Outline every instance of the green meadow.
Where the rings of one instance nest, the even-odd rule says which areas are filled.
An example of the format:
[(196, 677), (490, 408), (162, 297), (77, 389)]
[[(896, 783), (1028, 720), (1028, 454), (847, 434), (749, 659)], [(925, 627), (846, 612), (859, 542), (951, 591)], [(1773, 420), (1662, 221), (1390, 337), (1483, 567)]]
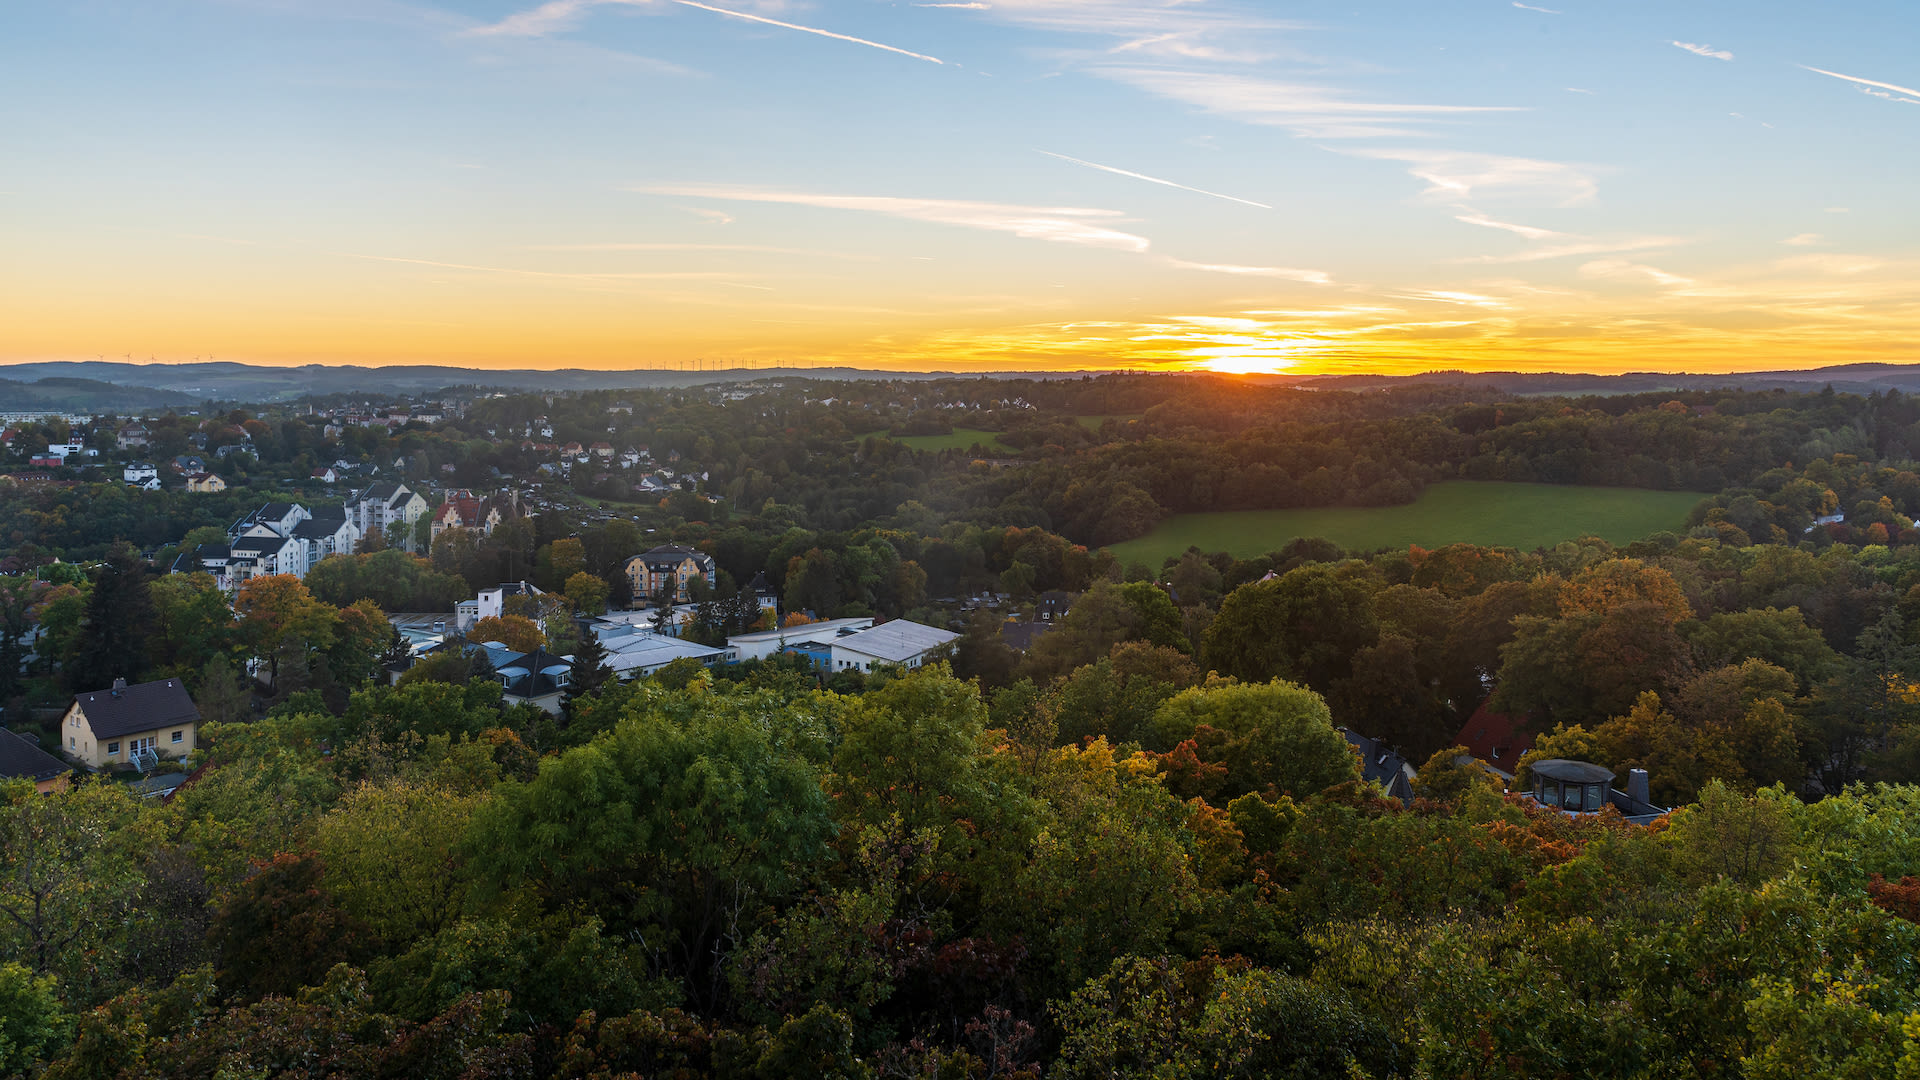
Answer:
[(987, 449), (1001, 453), (1014, 453), (1012, 449), (997, 442), (997, 433), (978, 429), (955, 428), (951, 434), (939, 435), (895, 436), (893, 440), (920, 451), (967, 450), (977, 443)]
[(1429, 548), (1459, 542), (1532, 549), (1592, 534), (1619, 545), (1661, 530), (1681, 530), (1689, 510), (1702, 496), (1697, 493), (1618, 488), (1494, 482), (1456, 481), (1432, 485), (1412, 504), (1379, 508), (1334, 508), (1198, 513), (1168, 517), (1146, 536), (1110, 546), (1122, 564), (1140, 562), (1154, 567), (1194, 545), (1207, 552), (1224, 550), (1242, 558), (1277, 550), (1296, 537), (1322, 537), (1350, 550), (1401, 548), (1414, 544)]

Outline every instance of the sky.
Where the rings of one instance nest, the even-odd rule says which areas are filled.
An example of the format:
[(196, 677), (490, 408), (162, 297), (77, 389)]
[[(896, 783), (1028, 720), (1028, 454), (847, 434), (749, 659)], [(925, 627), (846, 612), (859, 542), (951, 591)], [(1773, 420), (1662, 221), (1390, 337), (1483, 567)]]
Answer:
[(849, 366), (924, 370), (1109, 369), (1396, 373), (1438, 369), (1705, 372), (1920, 360), (1920, 11), (1912, 0), (1826, 4), (1761, 0), (1418, 0), (1351, 3), (1219, 0), (441, 0), (17, 0), (0, 6), (0, 362), (65, 359), (619, 368)]

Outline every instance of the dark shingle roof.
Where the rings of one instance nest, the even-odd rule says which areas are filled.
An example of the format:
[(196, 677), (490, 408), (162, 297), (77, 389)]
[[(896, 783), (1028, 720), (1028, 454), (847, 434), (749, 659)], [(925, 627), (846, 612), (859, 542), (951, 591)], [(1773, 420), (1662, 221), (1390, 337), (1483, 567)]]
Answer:
[(235, 540), (231, 546), (231, 550), (235, 555), (279, 552), (287, 542), (286, 538), (276, 535), (274, 536), (246, 536)]
[(111, 738), (199, 720), (199, 712), (179, 679), (168, 679), (127, 686), (118, 690), (99, 690), (76, 695), (74, 701), (84, 712), (96, 739)]
[(345, 524), (344, 519), (321, 519), (317, 518), (300, 521), (293, 529), (293, 537), (300, 539), (324, 539), (334, 536)]
[(38, 781), (49, 779), (69, 771), (70, 766), (10, 730), (0, 728), (0, 778), (23, 778)]

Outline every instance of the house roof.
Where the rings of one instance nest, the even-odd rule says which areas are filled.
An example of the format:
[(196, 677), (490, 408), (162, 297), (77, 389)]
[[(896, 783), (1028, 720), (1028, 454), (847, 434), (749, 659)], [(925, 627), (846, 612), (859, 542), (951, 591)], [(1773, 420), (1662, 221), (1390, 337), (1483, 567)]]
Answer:
[(774, 641), (800, 642), (804, 640), (825, 640), (837, 634), (848, 634), (873, 626), (873, 616), (820, 621), (788, 627), (728, 636), (728, 643), (733, 646)]
[(0, 728), (0, 778), (21, 778), (39, 781), (50, 779), (69, 771), (71, 767), (9, 729)]
[(1578, 783), (1610, 783), (1615, 775), (1612, 771), (1595, 764), (1567, 759), (1545, 759), (1532, 762), (1530, 769), (1534, 774), (1563, 782)]
[(282, 520), (297, 509), (295, 504), (280, 502), (271, 502), (262, 506), (252, 514), (248, 520), (259, 522), (274, 522)]
[(905, 662), (957, 639), (960, 635), (954, 632), (901, 619), (897, 619), (832, 641), (835, 648), (848, 648), (887, 662)]
[(167, 679), (131, 685), (118, 689), (93, 691), (75, 695), (73, 703), (83, 710), (96, 739), (112, 738), (178, 724), (197, 722), (201, 716), (180, 679)]
[(1527, 728), (1526, 718), (1493, 712), (1484, 702), (1472, 715), (1458, 733), (1455, 742), (1465, 747), (1477, 758), (1511, 774), (1522, 755), (1532, 748), (1535, 734)]
[(298, 539), (326, 539), (333, 536), (347, 525), (344, 519), (314, 518), (301, 521), (293, 528), (292, 535)]
[(236, 555), (254, 555), (279, 552), (288, 542), (288, 538), (277, 535), (270, 536), (244, 536), (237, 539), (231, 544), (231, 552)]
[(1409, 802), (1414, 798), (1409, 776), (1413, 771), (1410, 763), (1398, 753), (1379, 741), (1365, 736), (1346, 728), (1340, 728), (1341, 733), (1361, 756), (1363, 777), (1368, 782), (1380, 785), (1393, 797)]
[(665, 567), (678, 566), (683, 560), (691, 559), (704, 571), (712, 568), (713, 560), (703, 552), (677, 545), (662, 545), (632, 557), (641, 560), (647, 565), (653, 567)]

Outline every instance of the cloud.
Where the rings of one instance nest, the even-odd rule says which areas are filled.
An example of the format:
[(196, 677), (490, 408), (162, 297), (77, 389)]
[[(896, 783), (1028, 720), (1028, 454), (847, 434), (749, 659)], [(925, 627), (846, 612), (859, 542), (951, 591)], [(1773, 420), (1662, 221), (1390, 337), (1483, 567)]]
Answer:
[(539, 36), (569, 28), (576, 24), (585, 11), (604, 2), (618, 2), (618, 0), (549, 0), (535, 8), (508, 16), (497, 23), (472, 28), (466, 32), (471, 36)]
[(1561, 10), (1549, 9), (1513, 0), (1513, 7), (1519, 9), (1527, 10), (1541, 13), (1557, 15), (1563, 14)]
[[(1839, 73), (1806, 65), (1797, 65), (1806, 70), (1858, 84), (1868, 93), (1874, 96), (1902, 102), (1920, 104), (1920, 90), (1898, 85)], [(1892, 94), (1875, 92), (1867, 88), (1878, 88), (1883, 91), (1892, 91)]]
[(539, 278), (570, 280), (715, 280), (741, 277), (740, 273), (707, 271), (619, 272), (556, 272), (449, 262), (405, 257), (384, 256), (345, 252), (333, 252), (337, 257), (468, 271)]
[(947, 62), (932, 56), (869, 40), (821, 29), (713, 6), (693, 0), (670, 0), (674, 3), (733, 17), (870, 47), (941, 65)]
[(1578, 270), (1582, 277), (1611, 279), (1645, 277), (1662, 286), (1690, 285), (1694, 283), (1694, 279), (1672, 274), (1651, 266), (1620, 259), (1602, 259), (1592, 261), (1581, 266)]
[(1803, 233), (1784, 239), (1781, 243), (1791, 246), (1812, 246), (1821, 242), (1821, 234), (1813, 233)]
[(589, 243), (528, 245), (528, 250), (562, 252), (636, 253), (675, 252), (750, 253), (803, 256), (810, 258), (830, 258), (857, 261), (878, 261), (875, 256), (815, 249), (746, 244), (718, 244), (675, 242), (594, 242)]
[(1675, 246), (1685, 241), (1672, 237), (1644, 237), (1615, 240), (1605, 240), (1576, 237), (1568, 243), (1534, 247), (1510, 254), (1467, 257), (1455, 261), (1465, 264), (1505, 264), (1534, 262), (1581, 255), (1622, 253)]
[(1491, 309), (1505, 309), (1512, 306), (1506, 301), (1499, 298), (1463, 291), (1433, 290), (1417, 290), (1409, 293), (1393, 294), (1394, 298)]
[(1325, 272), (1305, 269), (1229, 264), (1199, 263), (1168, 257), (1163, 262), (1173, 268), (1233, 275), (1279, 278), (1313, 284), (1332, 284), (1332, 278)]
[(1562, 236), (1563, 234), (1550, 230), (1494, 220), (1479, 214), (1456, 215), (1456, 219), (1464, 223), (1511, 232), (1529, 239), (1542, 239)]
[(988, 10), (993, 5), (975, 0), (971, 2), (927, 3), (916, 3), (911, 6), (922, 8), (936, 8), (974, 10)]
[(1735, 57), (1730, 51), (1722, 50), (1716, 50), (1707, 45), (1679, 41), (1675, 40), (1671, 42), (1674, 46), (1703, 57), (1712, 58), (1731, 62)]
[(721, 211), (705, 208), (681, 208), (699, 217), (708, 224), (721, 225), (731, 225), (736, 220), (733, 216)]
[(1566, 92), (1576, 93), (1586, 95), (1592, 95), (1596, 92), (1590, 89), (1571, 87), (1565, 87)]
[(1120, 211), (1096, 208), (1027, 206), (973, 201), (877, 196), (844, 196), (703, 185), (636, 188), (652, 194), (783, 204), (869, 212), (902, 219), (1008, 233), (1025, 238), (1145, 254), (1150, 246), (1150, 240), (1108, 226), (1128, 220)]
[(1208, 196), (1215, 198), (1269, 210), (1274, 209), (1270, 205), (1234, 196), (1222, 194), (1119, 168), (1100, 164), (1049, 151), (1039, 150), (1042, 154), (1089, 168)]
[(1591, 201), (1597, 193), (1597, 183), (1584, 171), (1567, 163), (1463, 151), (1418, 150), (1352, 150), (1354, 156), (1405, 162), (1411, 174), (1430, 185), (1424, 194), (1438, 201), (1459, 203), (1483, 196), (1540, 200), (1555, 206), (1573, 206)]
[[(470, 36), (541, 36), (572, 27), (591, 8), (609, 4), (638, 7), (657, 7), (660, 0), (549, 0), (535, 8), (509, 16), (496, 23), (467, 30)], [(946, 64), (939, 58), (871, 40), (690, 0), (663, 0), (665, 2), (874, 48), (937, 64)]]
[(1348, 100), (1332, 89), (1308, 84), (1280, 83), (1242, 75), (1136, 67), (1095, 67), (1094, 73), (1163, 97), (1250, 122), (1286, 127), (1302, 135), (1325, 138), (1372, 137), (1413, 133), (1400, 126), (1467, 114), (1526, 111), (1520, 107), (1443, 105)]

